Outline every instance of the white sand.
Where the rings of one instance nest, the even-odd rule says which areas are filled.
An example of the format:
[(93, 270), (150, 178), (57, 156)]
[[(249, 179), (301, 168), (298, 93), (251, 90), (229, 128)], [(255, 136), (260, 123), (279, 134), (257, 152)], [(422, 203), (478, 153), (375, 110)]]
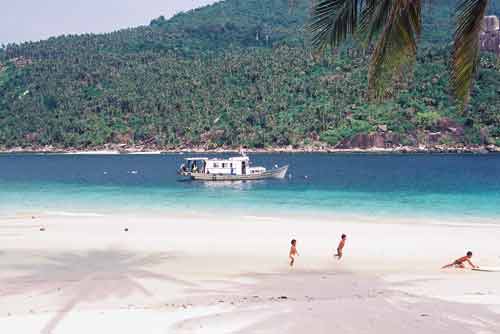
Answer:
[[(413, 333), (499, 333), (500, 327), (500, 290), (500, 273), (492, 273), (438, 269), (471, 249), (475, 254), (473, 261), (483, 266), (500, 266), (500, 226), (491, 221), (466, 225), (436, 222), (378, 222), (368, 218), (349, 218), (315, 217), (312, 222), (301, 217), (227, 216), (217, 220), (212, 215), (158, 213), (105, 215), (49, 214), (29, 213), (0, 220), (0, 328), (10, 329), (10, 333), (280, 333), (330, 333), (333, 327), (344, 333), (408, 332)], [(287, 256), (290, 238), (297, 238), (300, 255), (293, 271), (288, 268)], [(344, 259), (337, 261), (333, 256), (341, 232), (348, 235)]]

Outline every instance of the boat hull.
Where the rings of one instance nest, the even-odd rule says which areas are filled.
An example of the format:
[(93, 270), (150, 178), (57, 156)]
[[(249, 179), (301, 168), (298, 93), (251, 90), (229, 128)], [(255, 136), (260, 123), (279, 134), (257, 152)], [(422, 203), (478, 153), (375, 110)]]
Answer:
[(193, 173), (187, 172), (182, 174), (183, 176), (188, 177), (193, 180), (204, 181), (249, 181), (253, 180), (274, 179), (284, 179), (289, 166), (287, 165), (282, 167), (257, 174), (245, 175), (233, 175), (213, 174), (197, 173)]

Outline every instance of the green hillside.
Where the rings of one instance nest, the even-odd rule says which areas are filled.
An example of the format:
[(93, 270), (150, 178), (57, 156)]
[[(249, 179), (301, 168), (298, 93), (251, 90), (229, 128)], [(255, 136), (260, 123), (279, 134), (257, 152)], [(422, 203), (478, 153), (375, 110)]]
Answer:
[[(448, 94), (447, 62), (453, 27), (451, 17), (455, 1), (438, 1), (425, 11), (425, 30), (414, 74), (399, 82), (393, 94), (383, 104), (369, 104), (365, 98), (367, 65), (367, 56), (351, 45), (333, 56), (317, 58), (311, 56), (304, 27), (309, 11), (309, 0), (296, 0), (293, 8), (289, 8), (289, 0), (228, 0), (178, 15), (168, 20), (161, 17), (152, 21), (150, 25), (106, 34), (67, 35), (33, 43), (11, 44), (0, 50), (0, 147), (31, 147), (50, 145), (61, 148), (88, 148), (110, 143), (167, 148), (202, 146), (209, 148), (245, 145), (249, 147), (298, 146), (326, 143), (343, 147), (357, 147), (428, 144), (437, 145), (500, 143), (500, 66), (493, 56), (484, 54), (478, 79), (473, 92), (472, 103), (466, 114), (459, 114)], [(493, 2), (490, 11), (498, 14), (499, 0)]]

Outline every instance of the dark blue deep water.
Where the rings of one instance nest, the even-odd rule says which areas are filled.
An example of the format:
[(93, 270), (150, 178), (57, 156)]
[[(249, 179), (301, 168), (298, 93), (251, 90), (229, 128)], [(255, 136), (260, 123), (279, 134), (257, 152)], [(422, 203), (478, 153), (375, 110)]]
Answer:
[(187, 211), (210, 210), (217, 212), (235, 210), (250, 214), (289, 213), (354, 214), (376, 216), (447, 216), (465, 219), (486, 217), (500, 220), (500, 155), (402, 155), (362, 154), (252, 154), (253, 165), (269, 166), (290, 164), (289, 176), (284, 180), (274, 180), (240, 183), (207, 183), (178, 181), (176, 170), (186, 155), (172, 154), (164, 155), (0, 155), (0, 216), (7, 216), (21, 212), (42, 212), (49, 211), (80, 212), (122, 211), (139, 209)]

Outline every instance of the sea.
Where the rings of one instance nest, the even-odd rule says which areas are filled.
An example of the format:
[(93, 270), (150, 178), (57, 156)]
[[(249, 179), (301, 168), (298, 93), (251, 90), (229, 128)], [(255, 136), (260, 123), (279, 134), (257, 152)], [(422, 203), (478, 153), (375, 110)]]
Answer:
[(268, 167), (290, 165), (286, 179), (225, 183), (180, 180), (176, 172), (184, 158), (201, 155), (189, 154), (122, 155), (18, 154), (0, 154), (0, 217), (10, 217), (23, 214), (96, 215), (159, 212), (176, 214), (189, 213), (210, 213), (216, 215), (245, 215), (258, 217), (295, 216), (352, 216), (381, 219), (418, 217), (435, 221), (440, 219), (468, 222), (486, 221), (500, 224), (500, 154), (477, 155), (469, 154), (361, 154), (282, 153), (278, 154), (251, 154), (252, 165)]

